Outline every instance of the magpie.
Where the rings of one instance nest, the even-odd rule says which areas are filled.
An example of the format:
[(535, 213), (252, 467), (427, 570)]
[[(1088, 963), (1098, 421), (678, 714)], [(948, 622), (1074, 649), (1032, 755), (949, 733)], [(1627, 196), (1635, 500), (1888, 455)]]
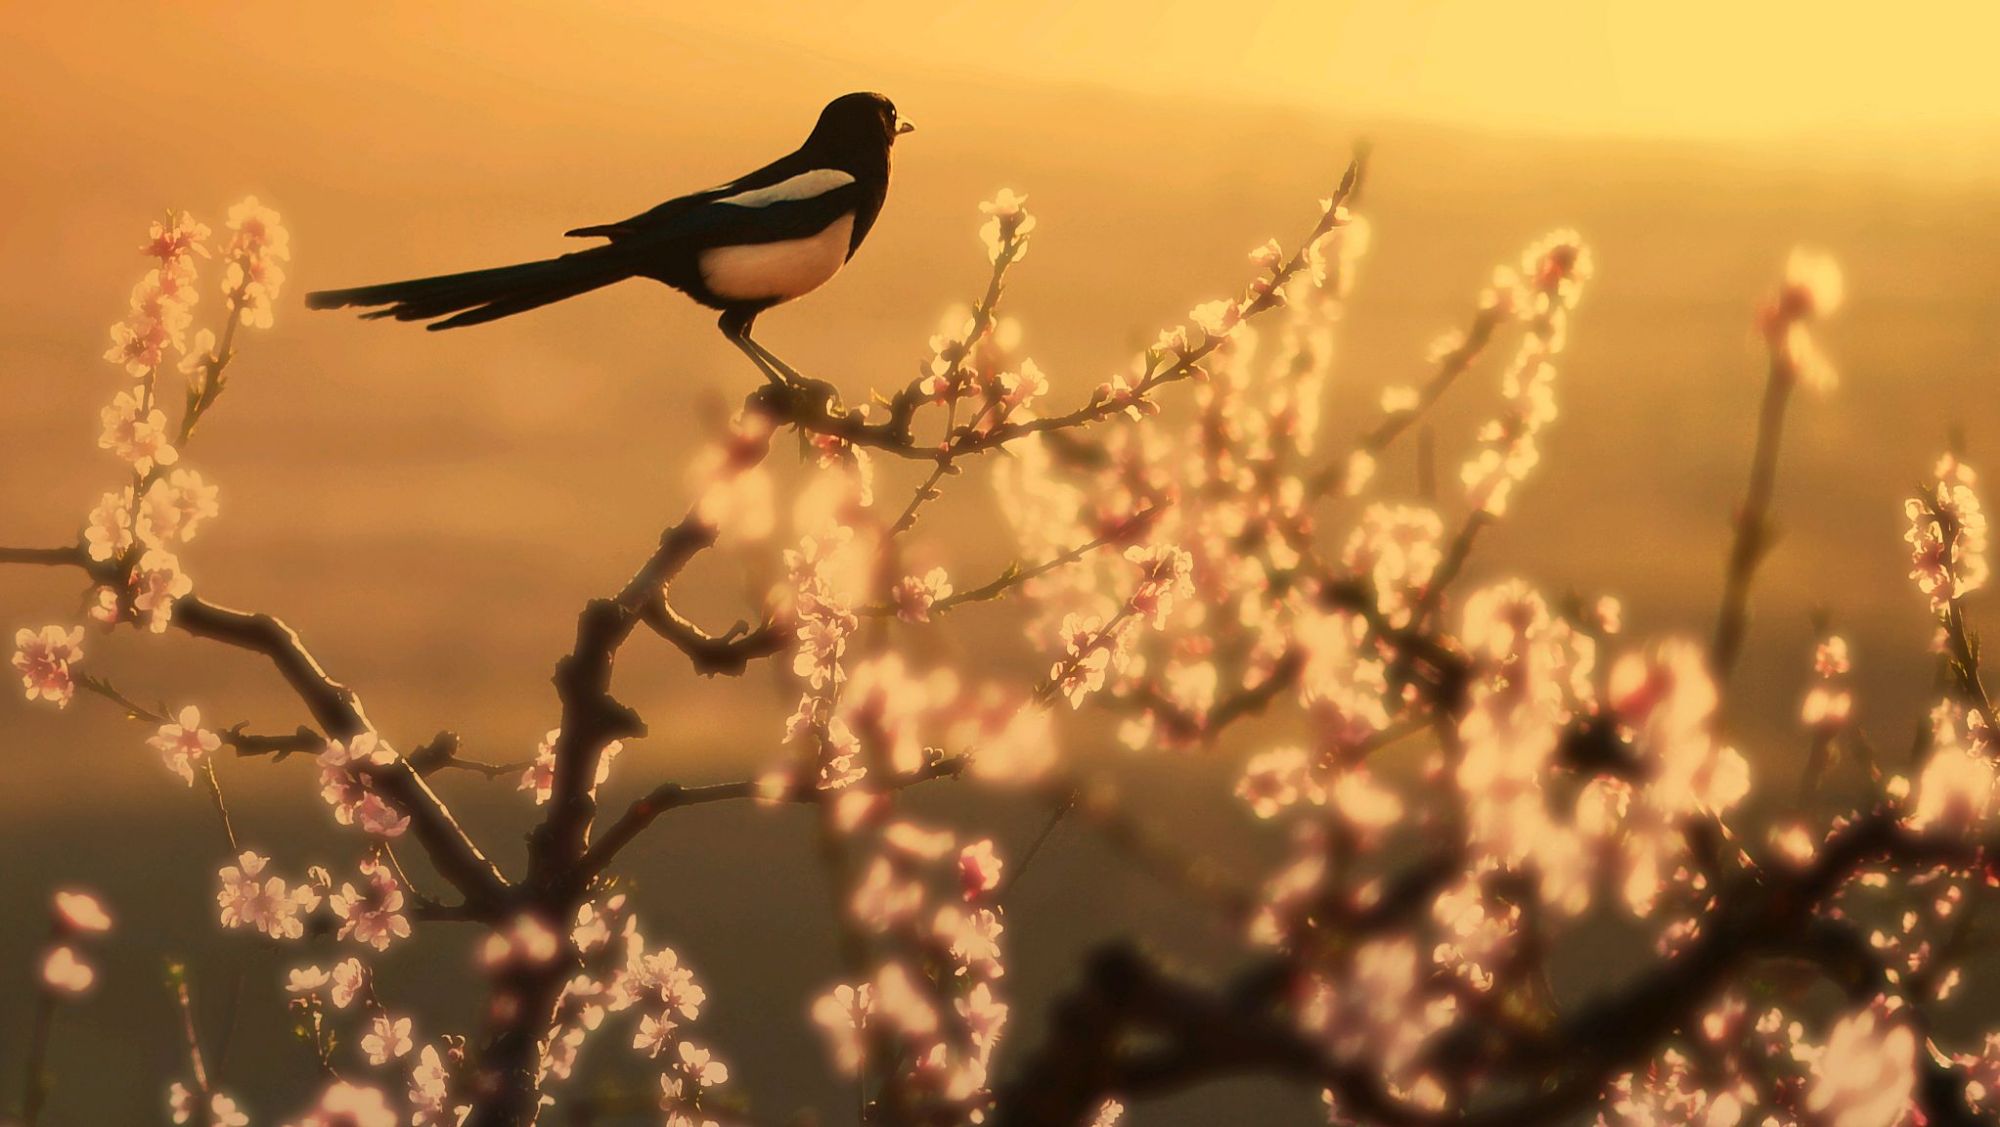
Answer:
[(308, 308), (364, 307), (364, 317), (428, 322), (429, 330), (450, 329), (498, 320), (634, 277), (659, 281), (720, 312), (719, 329), (776, 384), (807, 382), (749, 335), (759, 313), (810, 292), (830, 280), (861, 245), (885, 202), (894, 140), (913, 130), (884, 95), (858, 91), (830, 101), (798, 150), (720, 186), (672, 199), (626, 220), (571, 229), (565, 236), (605, 238), (605, 244), (540, 261), (383, 284), (308, 293)]

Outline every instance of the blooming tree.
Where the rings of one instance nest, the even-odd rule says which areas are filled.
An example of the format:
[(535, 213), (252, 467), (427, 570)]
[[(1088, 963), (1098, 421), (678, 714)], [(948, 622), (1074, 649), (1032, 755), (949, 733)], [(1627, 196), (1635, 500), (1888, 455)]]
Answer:
[[(1936, 622), (1941, 691), (1900, 774), (1850, 725), (1849, 648), (1828, 632), (1801, 713), (1809, 794), (1849, 768), (1867, 797), (1853, 807), (1759, 823), (1745, 811), (1756, 778), (1721, 717), (1769, 527), (1783, 422), (1793, 389), (1831, 390), (1834, 371), (1812, 335), (1841, 301), (1837, 267), (1801, 252), (1757, 318), (1771, 363), (1713, 640), (1624, 640), (1615, 600), (1551, 599), (1523, 580), (1466, 589), (1465, 563), (1538, 466), (1569, 333), (1595, 264), (1575, 232), (1556, 231), (1492, 274), (1463, 328), (1434, 345), (1421, 383), (1389, 389), (1365, 427), (1322, 417), (1340, 321), (1368, 245), (1358, 157), (1301, 239), (1254, 249), (1246, 289), (1203, 305), (1078, 401), (1024, 354), (1000, 303), (1036, 229), (1024, 198), (1006, 191), (982, 208), (991, 282), (970, 310), (948, 318), (910, 382), (851, 407), (833, 386), (774, 368), (690, 466), (686, 509), (625, 584), (582, 605), (545, 740), (518, 766), (469, 761), (448, 734), (401, 751), (280, 619), (211, 602), (182, 559), (219, 504), (189, 451), (234, 374), (243, 332), (270, 325), (290, 248), (278, 215), (251, 199), (231, 210), (223, 237), (182, 212), (154, 223), (144, 250), (151, 264), (105, 354), (119, 372), (99, 442), (123, 467), (66, 546), (0, 548), (0, 562), (71, 569), (88, 579), (87, 620), (20, 629), (12, 662), (28, 699), (59, 708), (102, 697), (141, 721), (170, 778), (207, 792), (231, 847), (215, 878), (217, 923), (299, 951), (284, 981), (297, 1036), (326, 1081), (258, 1120), (298, 1125), (521, 1124), (585, 1096), (565, 1089), (584, 1050), (631, 1053), (657, 1076), (658, 1115), (675, 1127), (770, 1121), (699, 1027), (712, 983), (640, 930), (644, 906), (613, 883), (626, 847), (679, 807), (735, 800), (801, 806), (818, 822), (846, 971), (789, 1016), (815, 1025), (867, 1124), (1113, 1124), (1138, 1102), (1225, 1076), (1271, 1072), (1319, 1089), (1333, 1124), (1828, 1124), (1855, 1127), (1977, 1122), (2000, 1113), (2000, 1042), (1952, 1044), (1934, 1035), (1994, 881), (1997, 737), (1963, 600), (1986, 583), (1987, 530), (1972, 469), (1948, 454), (1907, 507), (1912, 580)], [(1009, 890), (1064, 819), (1088, 826), (1239, 934), (1243, 968), (1225, 982), (1195, 980), (1123, 942), (1093, 953), (1040, 1031), (1008, 1021)], [(775, 662), (797, 706), (768, 720), (769, 770), (737, 784), (659, 784), (623, 810), (601, 810), (598, 793), (646, 722), (614, 695), (616, 657), (645, 632), (712, 676)], [(1284, 835), (1285, 858), (1262, 878), (1235, 878), (1114, 798), (1061, 746), (1082, 711), (1103, 711), (1135, 754), (1208, 755), (1250, 744), (1229, 803)], [(279, 735), (218, 722), (196, 702), (151, 709), (87, 669), (88, 652), (123, 632), (188, 634), (263, 655), (310, 721)], [(354, 845), (342, 859), (268, 856), (237, 842), (214, 763), (222, 756), (316, 755), (320, 796)], [(488, 1003), (458, 1031), (420, 1029), (376, 983), (372, 960), (446, 921), (470, 922)], [(1490, 358), (1500, 391), (1447, 496), (1391, 496), (1371, 481), (1375, 461)], [(999, 452), (990, 479), (1019, 557), (986, 575), (909, 565), (922, 516), (966, 466)], [(89, 989), (109, 910), (89, 893), (58, 893), (40, 983), (23, 1119), (33, 1124), (50, 1095), (40, 1055), (63, 999)], [(959, 607), (1009, 598), (1047, 674), (982, 681), (923, 661), (902, 640), (951, 627)], [(899, 792), (944, 781), (1023, 792), (1047, 803), (1045, 831), (1022, 851), (908, 815)], [(535, 819), (524, 868), (506, 872), (457, 820), (428, 780), (454, 769), (514, 782)], [(703, 553), (781, 564), (752, 621), (718, 633), (675, 599), (674, 580)], [(1619, 984), (1579, 1001), (1552, 989), (1559, 950), (1607, 919), (1644, 934), (1652, 956)], [(164, 1095), (173, 1122), (236, 1127), (250, 1118), (206, 1065), (181, 977), (185, 1071)], [(779, 518), (769, 463), (784, 430), (798, 433), (810, 477), (789, 524)], [(922, 483), (905, 499), (876, 482), (882, 458), (913, 462)], [(196, 331), (203, 263), (220, 264), (220, 314)], [(449, 892), (420, 893), (397, 852), (420, 850)], [(1282, 712), (1298, 735), (1258, 737), (1257, 721)]]

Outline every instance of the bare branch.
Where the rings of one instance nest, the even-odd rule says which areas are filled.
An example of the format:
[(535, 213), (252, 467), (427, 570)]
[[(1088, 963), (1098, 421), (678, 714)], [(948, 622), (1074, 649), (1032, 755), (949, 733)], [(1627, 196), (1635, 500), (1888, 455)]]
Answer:
[[(672, 809), (708, 803), (758, 798), (777, 802), (812, 804), (822, 801), (826, 792), (805, 782), (793, 782), (778, 792), (768, 793), (758, 779), (693, 787), (674, 782), (663, 784), (636, 801), (592, 846), (579, 866), (586, 880), (604, 871), (614, 857), (661, 815)], [(883, 785), (889, 790), (900, 790), (936, 779), (960, 777), (970, 760), (965, 755), (942, 758), (912, 773), (892, 777)]]
[(1736, 529), (1726, 569), (1724, 591), (1710, 654), (1718, 681), (1726, 685), (1739, 655), (1747, 625), (1750, 590), (1754, 574), (1772, 543), (1769, 513), (1773, 501), (1786, 406), (1797, 378), (1774, 344), (1765, 386), (1747, 492), (1736, 518)]
[(696, 672), (706, 676), (721, 675), (736, 676), (744, 672), (749, 662), (781, 652), (791, 637), (790, 631), (777, 622), (767, 620), (753, 628), (744, 623), (723, 636), (712, 636), (673, 609), (662, 597), (641, 607), (640, 615), (646, 625), (688, 657)]
[[(933, 603), (929, 609), (932, 614), (944, 613), (966, 604), (994, 600), (1027, 582), (1078, 561), (1102, 547), (1137, 540), (1164, 509), (1162, 504), (1142, 510), (1121, 521), (1109, 532), (1026, 569), (1014, 564), (993, 580), (974, 588), (956, 592)], [(853, 613), (862, 617), (882, 617), (896, 614), (897, 608), (887, 604), (872, 604), (855, 608)]]
[[(348, 739), (372, 728), (356, 694), (326, 673), (293, 630), (275, 616), (224, 608), (191, 594), (175, 602), (171, 625), (193, 636), (221, 642), (262, 655), (269, 660), (318, 723), (334, 739)], [(371, 781), (411, 819), (411, 830), (441, 874), (471, 902), (484, 907), (498, 906), (506, 897), (509, 884), (405, 759), (389, 765), (367, 768)], [(80, 546), (66, 549), (0, 549), (0, 561), (78, 567), (100, 583), (119, 579), (106, 565), (94, 565)]]

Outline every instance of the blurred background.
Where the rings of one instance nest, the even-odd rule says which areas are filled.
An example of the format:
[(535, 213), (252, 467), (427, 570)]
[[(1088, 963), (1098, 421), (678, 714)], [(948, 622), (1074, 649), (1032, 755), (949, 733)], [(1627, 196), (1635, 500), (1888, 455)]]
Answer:
[[(699, 307), (637, 282), (471, 332), (438, 335), (303, 310), (303, 291), (547, 256), (567, 226), (616, 218), (749, 169), (794, 146), (831, 95), (884, 90), (920, 129), (900, 146), (889, 204), (867, 247), (831, 287), (760, 322), (761, 339), (854, 398), (909, 378), (941, 313), (984, 285), (976, 204), (1006, 186), (1028, 194), (1041, 226), (1006, 300), (1059, 398), (1079, 398), (1194, 304), (1241, 288), (1251, 246), (1305, 231), (1357, 138), (1376, 145), (1364, 210), (1376, 235), (1349, 312), (1327, 434), (1364, 427), (1382, 386), (1419, 380), (1426, 344), (1465, 320), (1490, 269), (1554, 226), (1578, 227), (1599, 267), (1575, 322), (1542, 464), (1476, 558), (1475, 577), (1523, 574), (1549, 592), (1621, 595), (1631, 636), (1710, 629), (1733, 506), (1742, 492), (1762, 368), (1749, 317), (1795, 243), (1825, 247), (1847, 268), (1849, 303), (1822, 336), (1843, 377), (1837, 393), (1794, 403), (1775, 512), (1782, 538), (1763, 572), (1731, 720), (1756, 771), (1789, 796), (1806, 741), (1793, 727), (1819, 609), (1854, 644), (1861, 723), (1882, 746), (1903, 746), (1930, 689), (1926, 606), (1906, 581), (1901, 502), (1957, 433), (1979, 467), (2000, 428), (2000, 98), (1983, 55), (2000, 27), (1992, 7), (1886, 23), (1872, 7), (1469, 3), (731, 3), (697, 16), (662, 2), (372, 4), (283, 8), (86, 1), (13, 14), (0, 75), (0, 544), (66, 544), (119, 466), (95, 445), (97, 409), (121, 383), (99, 354), (142, 268), (135, 248), (163, 208), (188, 208), (220, 230), (226, 206), (250, 192), (283, 213), (295, 254), (275, 330), (246, 333), (227, 395), (188, 457), (221, 491), (222, 513), (184, 557), (207, 598), (283, 615), (403, 749), (450, 727), (480, 759), (524, 760), (556, 716), (547, 677), (584, 599), (616, 588), (688, 501), (683, 472), (694, 443), (756, 378)], [(289, 1112), (310, 1079), (310, 1056), (284, 1037), (277, 983), (292, 957), (218, 935), (211, 890), (224, 853), (204, 799), (165, 773), (136, 726), (89, 697), (60, 714), (0, 692), (0, 1105), (15, 1099), (32, 967), (52, 887), (97, 887), (122, 918), (99, 991), (58, 1028), (51, 1124), (153, 1123), (182, 1064), (162, 959), (187, 959), (210, 1037), (233, 1026), (223, 1077), (262, 1122)], [(809, 818), (798, 812), (716, 805), (667, 817), (629, 855), (648, 936), (679, 948), (710, 989), (701, 1027), (765, 1117), (844, 1108), (803, 1009), (837, 973)], [(1215, 966), (1229, 934), (1069, 826), (1022, 885), (1009, 922), (1015, 1046), (1038, 1039), (1047, 1001), (1091, 942), (1130, 933), (1191, 964)], [(711, 683), (643, 636), (620, 661), (621, 696), (653, 722), (606, 788), (613, 807), (657, 782), (741, 779), (770, 763), (789, 702), (766, 675)], [(1133, 812), (1250, 876), (1281, 844), (1227, 795), (1236, 767), (1269, 733), (1198, 756), (1127, 758), (1090, 723), (1067, 723), (1065, 744), (1117, 777)], [(185, 637), (88, 640), (88, 667), (136, 696), (280, 731), (306, 719), (260, 662)], [(220, 765), (243, 837), (288, 871), (355, 850), (332, 830), (302, 761)], [(419, 1034), (471, 1026), (466, 939), (444, 925), (382, 960), (385, 989), (419, 1011)], [(983, 577), (1008, 559), (981, 473), (971, 473), (919, 530), (954, 574)], [(1242, 1083), (1139, 1109), (1140, 1123), (1313, 1122), (1316, 1094)], [(924, 656), (996, 674), (1034, 669), (1006, 606), (970, 609)], [(440, 786), (504, 866), (517, 867), (529, 809), (510, 787), (466, 776)], [(936, 786), (911, 805), (1023, 849), (1044, 816), (1033, 802)], [(78, 620), (78, 577), (17, 567), (0, 574), (0, 626)], [(745, 614), (743, 572), (713, 565), (689, 577), (683, 608), (720, 627)], [(1436, 421), (1445, 466), (1494, 401), (1491, 366), (1457, 388)], [(1416, 471), (1406, 442), (1381, 467), (1384, 488), (1407, 491)]]

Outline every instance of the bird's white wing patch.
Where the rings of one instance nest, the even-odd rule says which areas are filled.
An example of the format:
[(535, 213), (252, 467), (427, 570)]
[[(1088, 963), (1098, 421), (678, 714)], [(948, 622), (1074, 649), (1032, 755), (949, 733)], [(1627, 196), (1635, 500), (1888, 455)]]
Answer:
[(722, 198), (714, 202), (749, 208), (759, 208), (778, 203), (811, 199), (855, 182), (854, 175), (835, 169), (818, 169), (794, 176), (769, 186)]

